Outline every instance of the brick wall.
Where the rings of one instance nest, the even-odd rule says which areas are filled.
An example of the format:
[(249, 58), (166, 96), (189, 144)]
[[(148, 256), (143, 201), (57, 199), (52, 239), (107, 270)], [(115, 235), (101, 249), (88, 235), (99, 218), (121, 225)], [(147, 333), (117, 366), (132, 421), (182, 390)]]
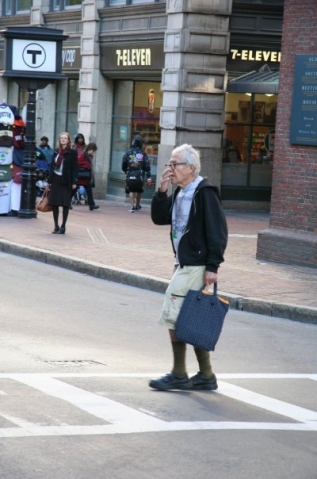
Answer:
[(283, 34), (282, 41), (282, 59), (280, 69), (280, 76), (276, 132), (275, 159), (271, 208), (271, 226), (290, 228), (301, 231), (317, 233), (317, 146), (291, 145), (289, 141), (290, 135), (290, 125), (293, 89), (295, 56), (299, 54), (317, 54), (317, 4), (316, 0), (286, 0), (284, 8)]
[(257, 258), (266, 260), (317, 268), (317, 146), (290, 145), (290, 127), (294, 78), (295, 57), (299, 54), (317, 54), (317, 0), (285, 0), (282, 41), (282, 58), (280, 69), (276, 132), (270, 222), (269, 228), (258, 234)]

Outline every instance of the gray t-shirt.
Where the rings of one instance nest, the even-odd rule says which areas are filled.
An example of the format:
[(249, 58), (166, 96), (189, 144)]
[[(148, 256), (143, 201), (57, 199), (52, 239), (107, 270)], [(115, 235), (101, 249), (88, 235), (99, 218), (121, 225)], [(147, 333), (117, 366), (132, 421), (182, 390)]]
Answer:
[(176, 252), (175, 263), (177, 264), (179, 263), (178, 254), (178, 248), (180, 240), (186, 229), (187, 224), (191, 206), (193, 198), (194, 192), (198, 185), (203, 179), (203, 177), (199, 176), (197, 178), (185, 187), (180, 190), (176, 198), (176, 200), (173, 206), (172, 217), (172, 236), (174, 247)]

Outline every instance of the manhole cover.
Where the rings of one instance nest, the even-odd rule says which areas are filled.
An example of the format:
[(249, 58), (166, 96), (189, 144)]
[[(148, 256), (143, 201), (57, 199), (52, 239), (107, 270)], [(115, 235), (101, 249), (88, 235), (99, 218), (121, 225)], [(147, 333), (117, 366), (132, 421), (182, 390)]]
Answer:
[(75, 359), (73, 360), (44, 360), (44, 362), (49, 364), (61, 366), (80, 366), (99, 365), (106, 366), (106, 364), (97, 361), (86, 359), (81, 360), (79, 359)]

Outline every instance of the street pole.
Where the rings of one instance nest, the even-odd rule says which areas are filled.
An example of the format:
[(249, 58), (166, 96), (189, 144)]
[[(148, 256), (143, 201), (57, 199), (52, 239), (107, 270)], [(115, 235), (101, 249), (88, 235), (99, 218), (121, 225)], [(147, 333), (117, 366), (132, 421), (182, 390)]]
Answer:
[(21, 197), (20, 209), (18, 212), (18, 218), (37, 218), (37, 212), (35, 208), (36, 198), (36, 184), (37, 176), (35, 172), (37, 168), (35, 161), (36, 159), (36, 131), (35, 127), (36, 121), (36, 91), (39, 89), (44, 89), (52, 81), (48, 80), (42, 80), (16, 79), (15, 81), (18, 83), (20, 87), (28, 90), (28, 95), (26, 121), (25, 147), (22, 167), (23, 169), (22, 174)]
[(22, 175), (21, 204), (18, 213), (18, 217), (23, 218), (34, 218), (38, 215), (35, 209), (36, 195), (36, 182), (37, 176), (35, 172), (36, 168), (35, 159), (36, 159), (35, 150), (35, 129), (36, 107), (36, 90), (31, 87), (28, 91), (28, 94), (26, 124), (25, 147), (23, 162), (22, 166), (23, 170)]

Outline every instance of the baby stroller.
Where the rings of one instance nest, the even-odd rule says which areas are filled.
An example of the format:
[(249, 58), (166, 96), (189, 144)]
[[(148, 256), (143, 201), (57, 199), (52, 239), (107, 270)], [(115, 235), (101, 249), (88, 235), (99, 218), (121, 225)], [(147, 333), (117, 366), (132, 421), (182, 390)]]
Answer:
[(48, 183), (47, 182), (45, 179), (40, 179), (43, 178), (44, 173), (42, 171), (38, 173), (38, 178), (36, 182), (36, 196), (38, 197), (42, 197), (44, 192), (46, 188)]
[(47, 161), (43, 153), (36, 149), (36, 158), (35, 163), (37, 167), (36, 171), (35, 172), (37, 175), (36, 187), (37, 195), (38, 197), (42, 197), (43, 193), (47, 186), (47, 181), (49, 173), (49, 166)]
[(72, 198), (72, 205), (84, 205), (88, 204), (88, 199), (86, 191), (84, 186), (80, 185), (79, 185), (76, 192)]

